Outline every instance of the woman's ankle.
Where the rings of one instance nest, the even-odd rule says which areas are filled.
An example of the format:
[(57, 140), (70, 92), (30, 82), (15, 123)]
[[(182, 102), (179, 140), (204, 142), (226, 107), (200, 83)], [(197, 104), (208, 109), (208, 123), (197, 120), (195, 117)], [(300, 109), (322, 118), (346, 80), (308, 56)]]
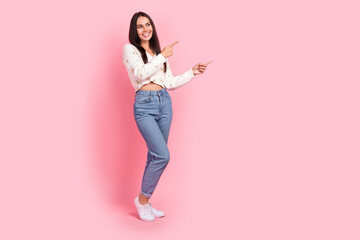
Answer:
[(139, 194), (139, 201), (141, 205), (144, 205), (148, 203), (149, 202), (149, 198), (148, 198), (145, 196), (141, 194)]

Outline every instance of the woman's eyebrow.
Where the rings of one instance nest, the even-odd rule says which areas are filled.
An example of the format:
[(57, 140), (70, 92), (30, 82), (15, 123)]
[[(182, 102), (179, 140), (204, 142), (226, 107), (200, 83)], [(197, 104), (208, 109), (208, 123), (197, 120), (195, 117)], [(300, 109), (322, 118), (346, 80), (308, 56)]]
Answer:
[[(137, 24), (137, 26), (140, 26), (142, 24)], [(150, 23), (148, 22), (144, 24)]]

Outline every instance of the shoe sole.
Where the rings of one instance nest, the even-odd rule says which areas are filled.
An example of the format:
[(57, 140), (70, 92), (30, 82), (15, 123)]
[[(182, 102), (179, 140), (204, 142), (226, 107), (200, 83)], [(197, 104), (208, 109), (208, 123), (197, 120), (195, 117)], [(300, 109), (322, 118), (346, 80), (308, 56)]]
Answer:
[(159, 216), (154, 215), (154, 213), (151, 213), (157, 218), (161, 218), (165, 217), (165, 215)]

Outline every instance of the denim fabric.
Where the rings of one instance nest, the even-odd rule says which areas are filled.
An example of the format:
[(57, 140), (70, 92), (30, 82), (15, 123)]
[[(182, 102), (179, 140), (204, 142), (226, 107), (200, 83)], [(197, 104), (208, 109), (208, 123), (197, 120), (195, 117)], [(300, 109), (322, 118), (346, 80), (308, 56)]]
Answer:
[(149, 90), (138, 90), (135, 94), (135, 100), (133, 106), (134, 117), (139, 130), (146, 143), (148, 149), (146, 166), (143, 175), (140, 193), (149, 198), (151, 197), (157, 185), (160, 178), (170, 159), (170, 154), (167, 145), (172, 118), (172, 101), (170, 96), (165, 87), (163, 89), (155, 91)]

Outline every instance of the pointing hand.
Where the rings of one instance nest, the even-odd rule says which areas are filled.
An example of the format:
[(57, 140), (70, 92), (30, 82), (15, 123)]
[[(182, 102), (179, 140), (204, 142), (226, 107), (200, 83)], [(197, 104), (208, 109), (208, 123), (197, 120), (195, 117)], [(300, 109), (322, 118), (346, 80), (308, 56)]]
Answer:
[(172, 47), (180, 41), (176, 41), (172, 43), (164, 48), (161, 53), (165, 58), (169, 57), (173, 55), (173, 51)]
[(208, 64), (212, 63), (214, 61), (211, 61), (213, 60), (209, 61), (206, 63), (205, 64), (201, 63), (196, 64), (192, 69), (195, 76), (200, 74), (204, 73), (205, 70)]

